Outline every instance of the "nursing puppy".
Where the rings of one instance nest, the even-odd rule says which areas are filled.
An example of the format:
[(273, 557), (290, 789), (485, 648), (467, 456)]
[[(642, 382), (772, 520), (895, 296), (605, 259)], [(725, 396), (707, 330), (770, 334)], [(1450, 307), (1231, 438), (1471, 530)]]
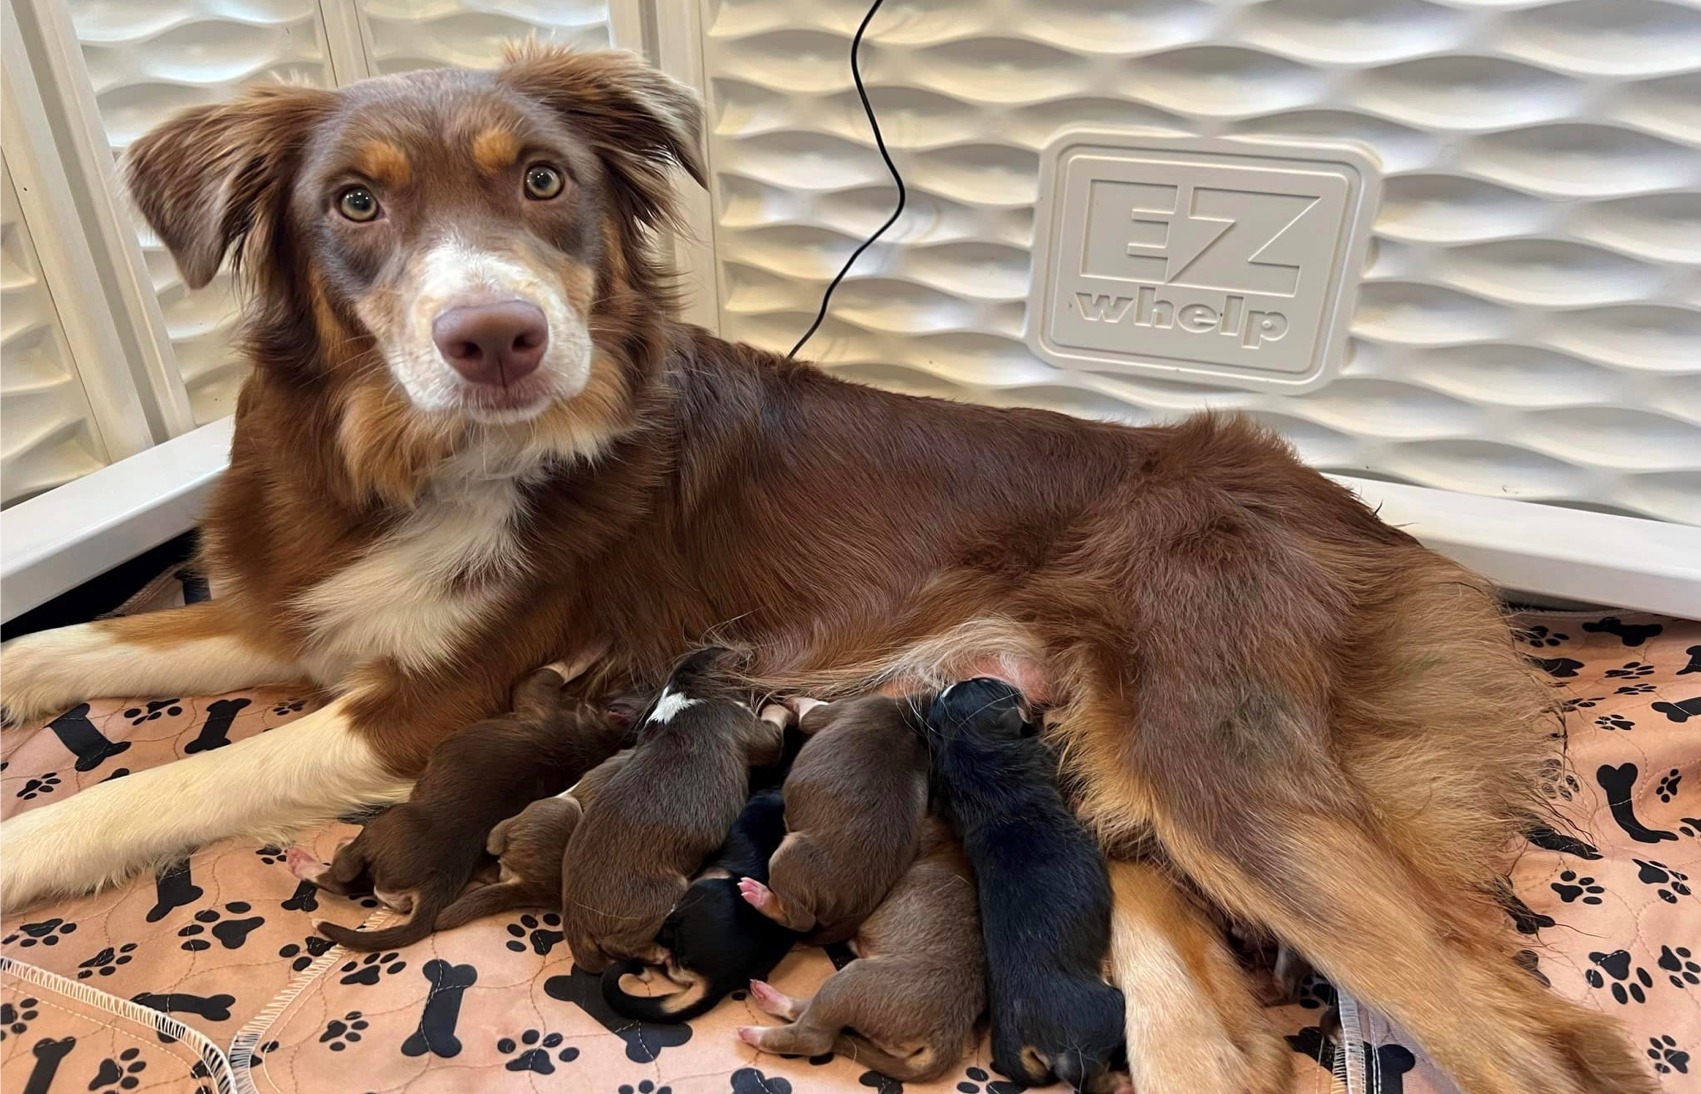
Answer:
[(577, 964), (590, 972), (601, 972), (614, 960), (657, 956), (656, 933), (708, 856), (721, 846), (748, 799), (751, 767), (773, 764), (781, 757), (787, 711), (775, 705), (759, 719), (733, 683), (730, 651), (711, 647), (688, 656), (676, 666), (642, 724), (637, 746), (592, 798), (568, 844), (563, 863), (563, 930)]
[(630, 995), (621, 985), (623, 974), (640, 972), (644, 965), (636, 960), (609, 968), (602, 978), (603, 999), (620, 1015), (655, 1022), (684, 1022), (709, 1011), (727, 994), (771, 973), (802, 935), (757, 912), (740, 894), (741, 880), (767, 878), (770, 858), (786, 836), (785, 805), (781, 790), (776, 786), (758, 790), (749, 800), (715, 859), (695, 880), (665, 920), (655, 939), (665, 952), (668, 978), (687, 986), (683, 991), (661, 996)]
[(1078, 1090), (1108, 1086), (1107, 1072), (1123, 1041), (1123, 996), (1100, 977), (1109, 948), (1112, 895), (1101, 850), (1072, 815), (1056, 785), (1055, 760), (1023, 713), (1020, 695), (1006, 683), (982, 678), (948, 687), (933, 703), (927, 719), (934, 749), (934, 785), (961, 838), (978, 883), (989, 988), (993, 1066), (1014, 1080), (1036, 1086), (1058, 1078)]
[(372, 819), (355, 839), (339, 849), (329, 867), (296, 848), (287, 857), (293, 873), (323, 889), (346, 896), (370, 890), (387, 905), (411, 916), (406, 923), (367, 933), (325, 921), (314, 925), (319, 933), (355, 950), (393, 949), (428, 936), (477, 869), (493, 827), (515, 811), (515, 806), (564, 789), (629, 741), (633, 719), (620, 704), (608, 711), (568, 697), (561, 689), (574, 672), (551, 666), (532, 672), (513, 689), (511, 712), (467, 727), (445, 739), (434, 751), (409, 800)]
[(925, 740), (908, 721), (905, 706), (890, 698), (872, 696), (833, 704), (804, 703), (799, 727), (807, 739), (784, 785), (786, 837), (770, 862), (766, 879), (750, 875), (738, 887), (760, 912), (796, 932), (816, 932), (811, 941), (823, 943), (847, 939), (876, 908), (913, 861), (927, 802), (928, 755)]
[(853, 944), (858, 957), (831, 976), (812, 999), (792, 999), (758, 979), (750, 983), (751, 998), (766, 1012), (791, 1022), (784, 1027), (740, 1027), (739, 1038), (767, 1053), (811, 1055), (835, 1051), (901, 1082), (927, 1082), (948, 1072), (976, 1042), (976, 1024), (986, 1002), (985, 966), (973, 873), (960, 845), (943, 822), (929, 817), (924, 828), (919, 855), (882, 904), (863, 923)]
[(630, 754), (629, 748), (604, 761), (566, 792), (532, 802), (522, 812), (499, 823), (491, 832), (485, 851), (498, 860), (498, 881), (463, 894), (437, 918), (437, 930), (447, 930), (475, 920), (518, 908), (560, 909), (563, 890), (562, 862), (567, 844), (583, 813), (583, 806)]

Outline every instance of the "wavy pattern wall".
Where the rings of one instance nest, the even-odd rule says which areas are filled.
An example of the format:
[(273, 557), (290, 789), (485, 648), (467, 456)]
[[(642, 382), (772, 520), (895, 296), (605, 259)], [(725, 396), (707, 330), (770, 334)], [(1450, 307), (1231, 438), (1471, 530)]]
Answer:
[[(1310, 462), (1330, 471), (1701, 524), (1701, 9), (1653, 0), (1587, 0), (1512, 5), (1494, 0), (986, 0), (928, 3), (893, 0), (879, 14), (864, 48), (864, 75), (912, 197), (909, 212), (838, 291), (832, 316), (807, 351), (844, 375), (900, 389), (1146, 422), (1205, 406), (1240, 407), (1281, 430)], [(1023, 340), (1039, 151), (1059, 127), (1081, 123), (1200, 135), (1249, 134), (1358, 139), (1380, 156), (1387, 181), (1341, 378), (1310, 395), (1288, 396), (1052, 367), (1029, 354)], [(723, 332), (784, 351), (809, 323), (826, 280), (890, 208), (892, 193), (849, 79), (848, 44), (864, 7), (811, 0), (708, 0), (704, 37)]]

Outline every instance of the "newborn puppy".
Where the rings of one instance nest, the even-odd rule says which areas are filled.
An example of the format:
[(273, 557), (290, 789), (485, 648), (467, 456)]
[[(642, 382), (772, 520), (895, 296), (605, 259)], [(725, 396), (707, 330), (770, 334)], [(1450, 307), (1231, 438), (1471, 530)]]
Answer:
[(1056, 786), (1056, 761), (1023, 714), (1019, 693), (1001, 681), (981, 678), (950, 686), (933, 702), (928, 718), (934, 749), (934, 782), (943, 806), (959, 832), (978, 883), (989, 986), (993, 1067), (1019, 1082), (1037, 1086), (1057, 1077), (1077, 1089), (1108, 1086), (1107, 1072), (1123, 1041), (1124, 1008), (1121, 994), (1101, 979), (1110, 939), (1112, 898), (1105, 862), (1096, 843), (1074, 818)]
[(322, 921), (314, 925), (317, 932), (356, 951), (394, 949), (426, 937), (478, 868), (490, 831), (519, 804), (561, 791), (629, 741), (631, 721), (565, 695), (561, 689), (570, 677), (567, 671), (552, 665), (529, 674), (514, 688), (512, 712), (459, 730), (437, 746), (408, 800), (377, 816), (351, 842), (341, 847), (328, 867), (296, 848), (287, 856), (292, 872), (322, 888), (345, 896), (370, 890), (387, 905), (412, 916), (402, 925), (366, 932)]
[(485, 849), (499, 860), (498, 881), (463, 894), (437, 917), (437, 930), (447, 930), (481, 918), (520, 908), (559, 909), (563, 888), (562, 863), (567, 843), (583, 814), (583, 805), (631, 753), (629, 748), (603, 762), (567, 791), (532, 802), (522, 812), (499, 823), (492, 831)]
[(973, 874), (960, 846), (944, 823), (929, 817), (922, 834), (920, 854), (878, 909), (863, 922), (853, 945), (859, 957), (829, 977), (812, 999), (794, 1000), (758, 979), (750, 982), (751, 999), (765, 1012), (792, 1022), (784, 1027), (740, 1027), (739, 1037), (764, 1052), (811, 1056), (834, 1051), (902, 1082), (928, 1082), (946, 1073), (973, 1047), (986, 996), (985, 967)]
[(769, 860), (785, 835), (785, 804), (778, 786), (758, 790), (749, 800), (715, 859), (694, 881), (664, 922), (655, 940), (667, 953), (667, 977), (687, 986), (683, 991), (662, 996), (640, 996), (627, 993), (621, 983), (624, 974), (640, 972), (644, 965), (634, 960), (610, 968), (602, 977), (603, 998), (619, 1015), (654, 1022), (685, 1022), (710, 1010), (727, 994), (771, 973), (801, 935), (762, 915), (742, 898), (738, 885), (743, 878), (766, 878)]
[(766, 881), (751, 875), (739, 884), (747, 900), (764, 914), (795, 932), (816, 932), (811, 942), (826, 943), (847, 939), (879, 905), (913, 860), (927, 801), (928, 754), (925, 740), (907, 720), (905, 706), (890, 698), (873, 696), (830, 704), (806, 703), (799, 727), (807, 739), (784, 784), (786, 838), (772, 858)]
[(635, 750), (585, 805), (584, 814), (568, 844), (563, 864), (563, 930), (577, 964), (589, 972), (602, 972), (613, 959), (652, 958), (657, 954), (656, 933), (708, 856), (721, 846), (747, 801), (751, 767), (778, 762), (789, 712), (777, 706), (758, 719), (733, 685), (729, 651), (713, 648), (693, 653), (678, 664), (644, 720)]

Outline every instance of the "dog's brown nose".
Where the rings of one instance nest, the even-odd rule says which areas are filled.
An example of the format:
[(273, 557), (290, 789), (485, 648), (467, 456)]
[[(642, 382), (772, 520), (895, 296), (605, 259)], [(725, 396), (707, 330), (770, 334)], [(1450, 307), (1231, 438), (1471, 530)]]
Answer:
[(440, 313), (433, 322), (433, 338), (444, 358), (462, 375), (475, 384), (507, 385), (536, 370), (541, 362), (548, 340), (548, 323), (540, 308), (523, 300), (451, 307)]

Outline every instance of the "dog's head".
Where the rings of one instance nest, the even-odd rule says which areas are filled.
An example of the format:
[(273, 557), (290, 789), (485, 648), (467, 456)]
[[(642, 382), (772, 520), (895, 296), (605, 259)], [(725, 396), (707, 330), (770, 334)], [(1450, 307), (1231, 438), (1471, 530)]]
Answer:
[(132, 195), (193, 288), (205, 285), (229, 254), (257, 297), (249, 336), (258, 366), (329, 393), (348, 431), (397, 417), (445, 436), (520, 423), (533, 435), (556, 423), (579, 434), (567, 447), (592, 448), (628, 405), (645, 366), (633, 345), (666, 296), (665, 276), (651, 254), (653, 230), (673, 217), (670, 166), (679, 165), (701, 183), (700, 108), (693, 93), (630, 55), (526, 44), (491, 71), (436, 70), (369, 80), (336, 91), (278, 85), (252, 89), (231, 103), (192, 109), (142, 137), (128, 154)]

